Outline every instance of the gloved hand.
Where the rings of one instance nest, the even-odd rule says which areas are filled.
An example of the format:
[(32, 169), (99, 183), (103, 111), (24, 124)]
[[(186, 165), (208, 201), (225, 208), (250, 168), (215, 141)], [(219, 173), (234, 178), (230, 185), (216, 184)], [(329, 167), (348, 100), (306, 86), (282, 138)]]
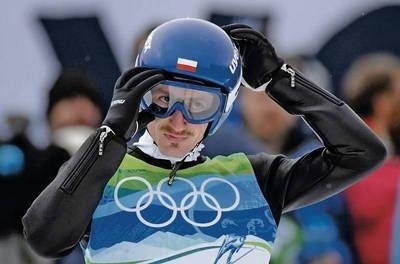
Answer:
[(132, 137), (137, 129), (145, 126), (155, 118), (147, 111), (143, 111), (139, 113), (141, 99), (148, 90), (165, 79), (165, 77), (162, 70), (156, 69), (136, 68), (132, 68), (121, 75), (115, 85), (112, 101), (109, 109), (103, 122), (103, 125), (110, 127), (116, 134), (128, 140)]
[(243, 65), (243, 77), (246, 83), (253, 88), (257, 88), (271, 80), (275, 73), (280, 69), (283, 64), (283, 60), (277, 56), (275, 50), (266, 37), (259, 32), (248, 26), (241, 24), (229, 24), (221, 27), (232, 39), (239, 49)]

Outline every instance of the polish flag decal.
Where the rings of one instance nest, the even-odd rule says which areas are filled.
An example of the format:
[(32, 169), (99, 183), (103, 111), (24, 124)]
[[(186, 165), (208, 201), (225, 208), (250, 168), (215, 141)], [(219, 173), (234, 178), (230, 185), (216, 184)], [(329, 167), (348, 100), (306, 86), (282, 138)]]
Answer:
[(178, 58), (176, 66), (176, 68), (180, 70), (192, 72), (196, 72), (197, 68), (197, 61), (187, 59), (179, 58)]

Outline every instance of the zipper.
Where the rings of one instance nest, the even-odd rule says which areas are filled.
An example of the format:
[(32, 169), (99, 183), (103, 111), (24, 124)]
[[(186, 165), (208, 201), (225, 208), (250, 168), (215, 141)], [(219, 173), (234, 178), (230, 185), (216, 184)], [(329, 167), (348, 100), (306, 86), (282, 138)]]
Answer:
[[(169, 175), (168, 184), (170, 186), (171, 186), (175, 178), (177, 170), (178, 170), (185, 161), (185, 159), (193, 152), (191, 152), (187, 154), (183, 159), (172, 164), (172, 170)], [(194, 147), (196, 148), (200, 143), (199, 143)]]
[(105, 129), (105, 130), (101, 132), (99, 140), (99, 144), (98, 155), (101, 156), (103, 155), (104, 143), (104, 141), (110, 132), (114, 135), (116, 135), (115, 134), (110, 127), (106, 126), (102, 126), (101, 128)]
[(181, 162), (177, 162), (172, 165), (172, 170), (169, 175), (168, 185), (172, 185), (173, 182), (175, 178), (177, 170), (179, 169)]
[(314, 84), (299, 74), (296, 75), (296, 72), (288, 65), (284, 64), (281, 69), (286, 72), (290, 75), (290, 87), (294, 88), (296, 79), (298, 83), (303, 85), (306, 88), (318, 94), (329, 101), (339, 106), (344, 104), (344, 102), (327, 92), (323, 89), (315, 86), (315, 84)]
[[(77, 165), (73, 169), (68, 176), (61, 185), (61, 189), (67, 193), (72, 194), (76, 189), (95, 161), (97, 160), (98, 156), (102, 156), (104, 147), (105, 141), (108, 135), (112, 130), (107, 127), (103, 127), (104, 130), (100, 133), (98, 133), (92, 141), (87, 149), (80, 159)], [(96, 145), (99, 144), (99, 146)]]
[(282, 65), (281, 69), (286, 72), (290, 75), (290, 87), (294, 88), (295, 86), (295, 77), (296, 73), (289, 65), (285, 64), (283, 65)]

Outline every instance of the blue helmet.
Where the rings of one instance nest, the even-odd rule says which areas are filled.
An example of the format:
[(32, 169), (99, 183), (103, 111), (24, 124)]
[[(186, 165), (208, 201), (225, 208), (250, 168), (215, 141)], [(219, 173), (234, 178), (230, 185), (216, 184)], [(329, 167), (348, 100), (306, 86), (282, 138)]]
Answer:
[[(231, 111), (233, 103), (237, 96), (242, 75), (242, 67), (239, 52), (230, 38), (221, 28), (214, 24), (205, 20), (190, 18), (183, 18), (181, 19), (175, 19), (162, 24), (153, 30), (149, 35), (146, 41), (136, 60), (136, 67), (157, 68), (162, 69), (174, 76), (172, 82), (166, 81), (166, 84), (180, 87), (217, 93), (219, 97), (219, 107), (215, 113), (206, 117), (203, 115), (201, 120), (195, 118), (189, 113), (185, 113), (183, 105), (182, 107), (171, 106), (172, 111), (166, 111), (154, 115), (164, 117), (172, 114), (176, 110), (182, 111), (186, 119), (191, 123), (209, 123), (208, 130), (209, 135), (214, 133), (224, 121)], [(150, 106), (142, 103), (142, 109)]]

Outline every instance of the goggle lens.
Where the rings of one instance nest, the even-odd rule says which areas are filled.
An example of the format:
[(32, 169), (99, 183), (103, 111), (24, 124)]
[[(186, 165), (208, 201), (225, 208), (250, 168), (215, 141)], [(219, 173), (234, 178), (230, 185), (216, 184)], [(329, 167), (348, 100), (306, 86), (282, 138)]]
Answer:
[(143, 100), (145, 107), (150, 109), (156, 117), (166, 117), (172, 115), (177, 110), (181, 111), (189, 123), (202, 123), (209, 122), (216, 114), (220, 112), (222, 101), (219, 93), (215, 92), (215, 88), (208, 91), (204, 89), (200, 90), (195, 88), (194, 89), (161, 83), (155, 86), (147, 92), (143, 98)]

